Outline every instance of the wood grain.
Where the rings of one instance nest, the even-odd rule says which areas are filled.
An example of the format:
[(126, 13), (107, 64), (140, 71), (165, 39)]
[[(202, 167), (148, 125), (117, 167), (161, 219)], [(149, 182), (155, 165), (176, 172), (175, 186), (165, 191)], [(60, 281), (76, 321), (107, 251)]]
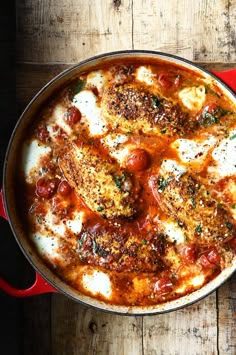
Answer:
[(130, 354), (139, 355), (143, 354), (142, 345), (142, 318), (132, 317), (134, 316), (127, 317), (105, 313), (91, 308), (82, 306), (60, 295), (53, 295), (52, 310), (52, 353), (63, 355), (94, 355), (92, 354), (101, 355), (107, 354), (118, 355), (125, 355)]
[(94, 0), (83, 1), (69, 0), (53, 0), (49, 2), (45, 0), (25, 0), (17, 2), (17, 12), (24, 16), (18, 16), (17, 29), (17, 60), (23, 62), (46, 63), (75, 63), (85, 58), (99, 53), (122, 49), (151, 49), (179, 55), (194, 61), (223, 62), (236, 62), (236, 35), (235, 31), (236, 13), (236, 0), (227, 1), (207, 0), (196, 1), (192, 0), (171, 1), (137, 0), (110, 1)]
[(133, 11), (134, 15), (134, 48), (151, 49), (179, 55), (194, 61), (223, 62), (236, 62), (236, 37), (234, 26), (236, 18), (236, 1), (219, 1), (215, 0), (209, 1), (205, 0), (197, 1), (192, 0), (172, 1), (167, 1), (143, 0), (140, 7), (140, 1), (134, 1), (134, 7)]
[(223, 286), (219, 288), (218, 293), (218, 346), (219, 354), (232, 355), (236, 355), (236, 274), (234, 274), (229, 281), (224, 284)]
[(91, 0), (87, 1), (68, 0), (52, 0), (49, 2), (46, 0), (25, 0), (23, 1), (17, 1), (17, 10), (19, 14), (25, 14), (18, 17), (17, 43), (18, 61), (42, 63), (52, 62), (57, 63), (75, 63), (89, 56), (105, 52), (113, 51), (119, 49), (132, 49), (132, 0), (116, 1)]

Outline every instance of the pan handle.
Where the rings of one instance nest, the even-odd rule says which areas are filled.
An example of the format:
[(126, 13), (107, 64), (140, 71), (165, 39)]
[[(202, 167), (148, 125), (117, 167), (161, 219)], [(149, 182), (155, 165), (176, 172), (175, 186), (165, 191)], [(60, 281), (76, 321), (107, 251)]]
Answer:
[[(0, 289), (1, 289), (7, 293), (12, 296), (19, 297), (23, 297), (32, 296), (44, 293), (55, 292), (59, 292), (55, 289), (48, 283), (43, 278), (40, 274), (36, 272), (36, 276), (35, 281), (31, 287), (22, 290), (15, 288), (8, 283), (1, 277), (0, 278)], [(0, 191), (0, 217), (2, 217), (7, 220), (8, 220), (4, 205), (3, 193), (1, 189)]]
[(220, 71), (213, 71), (211, 72), (217, 76), (217, 77), (223, 81), (235, 92), (236, 92), (236, 69), (230, 69), (232, 70)]
[(21, 290), (13, 287), (2, 278), (0, 276), (0, 288), (8, 294), (12, 296), (19, 297), (19, 298), (24, 297), (32, 296), (41, 294), (46, 293), (58, 292), (58, 291), (45, 281), (40, 274), (36, 272), (36, 276), (35, 281), (32, 286), (26, 289)]
[(2, 217), (7, 220), (8, 220), (4, 205), (3, 194), (2, 189), (0, 189), (0, 217)]

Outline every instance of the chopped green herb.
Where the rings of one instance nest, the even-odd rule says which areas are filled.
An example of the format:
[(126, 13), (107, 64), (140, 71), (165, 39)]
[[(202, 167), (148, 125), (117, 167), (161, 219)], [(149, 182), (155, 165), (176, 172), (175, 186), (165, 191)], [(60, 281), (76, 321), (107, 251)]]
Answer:
[(236, 204), (233, 204), (232, 207), (234, 209), (236, 209)]
[(94, 254), (96, 254), (99, 248), (98, 249), (98, 245), (95, 239), (93, 239), (92, 244), (92, 249)]
[(162, 99), (161, 99), (156, 96), (152, 96), (153, 107), (156, 108), (159, 106), (162, 101)]
[(73, 94), (75, 95), (79, 93), (84, 87), (86, 84), (86, 82), (79, 79), (79, 80), (76, 85), (73, 89)]
[(167, 130), (168, 129), (163, 129), (159, 132), (162, 134), (165, 134)]
[(98, 206), (97, 211), (100, 212), (104, 210), (105, 209), (101, 206)]
[(228, 139), (232, 140), (236, 138), (236, 134), (235, 134), (229, 137), (231, 138)]
[(198, 225), (195, 229), (195, 230), (197, 233), (201, 233), (202, 232), (202, 228), (201, 225)]
[(163, 192), (172, 179), (173, 178), (169, 177), (166, 179), (165, 179), (162, 177), (161, 176), (158, 182), (158, 190), (159, 192)]
[(178, 220), (177, 219), (177, 223), (182, 229), (184, 227), (184, 223), (182, 221)]
[(147, 240), (143, 239), (142, 242), (143, 245), (146, 245), (147, 244)]
[(231, 222), (227, 222), (226, 225), (226, 226), (230, 231), (233, 227), (233, 226)]
[(114, 176), (114, 178), (113, 178), (115, 183), (119, 190), (120, 189), (121, 189), (123, 183), (126, 179), (127, 178), (127, 174), (126, 173), (122, 173), (122, 176)]
[(190, 200), (193, 208), (195, 209), (196, 207), (196, 203), (195, 198), (191, 197)]
[(218, 208), (222, 208), (222, 203), (218, 203), (217, 206)]
[(190, 186), (188, 190), (190, 195), (193, 195), (195, 192), (195, 190), (191, 187)]
[(162, 242), (163, 243), (165, 244), (167, 241), (166, 237), (167, 239), (167, 236), (161, 233), (157, 233), (157, 235)]

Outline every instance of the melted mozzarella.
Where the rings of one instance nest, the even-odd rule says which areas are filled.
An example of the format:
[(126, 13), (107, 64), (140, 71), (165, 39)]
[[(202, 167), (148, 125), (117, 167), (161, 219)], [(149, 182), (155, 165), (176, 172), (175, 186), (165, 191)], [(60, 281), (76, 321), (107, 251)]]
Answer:
[(41, 255), (44, 255), (51, 258), (58, 257), (60, 256), (60, 253), (58, 253), (58, 247), (59, 247), (57, 238), (49, 236), (46, 236), (39, 233), (35, 234), (33, 234), (32, 237), (34, 243), (37, 247), (38, 250)]
[(49, 209), (45, 217), (45, 234), (48, 235), (48, 233), (51, 234), (62, 236), (64, 236), (65, 232), (65, 226), (62, 221), (58, 219), (59, 218), (55, 216), (50, 209)]
[(106, 123), (103, 118), (101, 113), (101, 109), (98, 107), (97, 103), (97, 99), (93, 92), (89, 90), (83, 90), (78, 93), (78, 94), (74, 96), (72, 104), (79, 109), (81, 113), (85, 118), (88, 124), (90, 132), (90, 134), (94, 136), (103, 134), (107, 132)]
[(180, 244), (185, 242), (184, 230), (179, 227), (177, 223), (172, 221), (166, 220), (167, 221), (162, 221), (162, 225), (164, 229), (164, 232), (168, 235), (168, 239), (172, 242), (176, 242), (176, 244)]
[(102, 71), (101, 70), (97, 70), (99, 71), (95, 71), (88, 74), (86, 81), (88, 85), (89, 84), (96, 87), (99, 90), (97, 91), (101, 91), (103, 88), (105, 84), (105, 77)]
[(176, 178), (178, 180), (180, 176), (184, 174), (187, 170), (185, 167), (179, 164), (174, 160), (168, 159), (164, 159), (161, 166), (161, 172), (163, 175), (171, 173), (174, 174), (174, 175)]
[(64, 131), (69, 135), (70, 135), (72, 131), (71, 127), (67, 124), (64, 118), (65, 112), (67, 111), (66, 107), (63, 106), (59, 104), (57, 104), (54, 109), (52, 113), (52, 118), (54, 123), (56, 124)]
[(82, 279), (83, 287), (90, 292), (95, 295), (98, 293), (102, 294), (105, 298), (110, 298), (112, 293), (111, 283), (110, 279), (108, 275), (100, 271), (99, 271), (94, 270), (91, 274), (85, 273), (83, 275)]
[(200, 143), (193, 140), (185, 139), (177, 139), (171, 146), (177, 150), (180, 158), (182, 162), (186, 163), (197, 160), (201, 160), (205, 158), (210, 148), (215, 144), (216, 140), (217, 139), (211, 136), (208, 139)]
[(84, 219), (84, 213), (82, 212), (75, 212), (73, 215), (73, 219), (69, 220), (67, 218), (66, 223), (66, 225), (71, 232), (75, 234), (79, 234), (81, 232), (82, 228), (82, 223)]
[(215, 165), (214, 167), (210, 167), (209, 166), (208, 171), (215, 174), (218, 178), (218, 180), (226, 176), (231, 176), (235, 174), (236, 174), (236, 138), (232, 138), (236, 135), (236, 129), (235, 129), (230, 132), (230, 133), (229, 137), (222, 140), (220, 144), (213, 150), (212, 155), (212, 156), (215, 161)]
[(123, 143), (126, 143), (128, 139), (126, 135), (120, 134), (114, 135), (110, 134), (112, 135), (107, 135), (103, 140), (102, 138), (102, 142), (109, 150), (109, 154), (113, 157), (122, 165), (125, 161), (130, 152), (135, 146), (136, 145), (123, 145)]
[(140, 66), (136, 71), (136, 76), (137, 80), (138, 80), (145, 83), (145, 84), (150, 85), (154, 84), (155, 73), (154, 75), (151, 70), (146, 66)]
[(201, 86), (195, 87), (186, 88), (179, 92), (179, 95), (178, 95), (184, 106), (188, 108), (190, 110), (195, 110), (197, 111), (201, 109), (204, 103), (206, 98), (205, 88), (203, 85), (199, 85)]
[(36, 140), (33, 140), (32, 142), (24, 146), (23, 153), (23, 169), (26, 176), (26, 181), (31, 184), (34, 180), (34, 179), (38, 177), (39, 168), (40, 168), (39, 164), (41, 159), (47, 157), (51, 152), (51, 148), (47, 146), (43, 145), (43, 144)]
[(189, 280), (189, 282), (192, 286), (197, 287), (198, 287), (202, 286), (205, 280), (205, 279), (204, 275), (198, 275)]

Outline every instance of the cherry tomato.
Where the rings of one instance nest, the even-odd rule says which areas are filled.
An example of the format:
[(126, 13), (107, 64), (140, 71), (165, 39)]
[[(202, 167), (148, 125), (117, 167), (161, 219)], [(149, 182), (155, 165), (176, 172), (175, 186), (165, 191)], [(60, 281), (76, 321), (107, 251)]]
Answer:
[(80, 121), (81, 117), (81, 113), (80, 112), (76, 107), (72, 106), (73, 107), (70, 107), (64, 115), (64, 118), (66, 122), (70, 125), (73, 125)]
[(179, 250), (181, 257), (182, 255), (183, 260), (187, 262), (194, 262), (196, 260), (197, 254), (197, 246), (195, 244), (191, 243), (189, 244), (184, 244), (181, 246), (180, 247), (180, 252)]
[(173, 286), (173, 284), (170, 278), (166, 276), (167, 277), (163, 277), (156, 281), (154, 287), (154, 292), (158, 294), (163, 295), (170, 292), (172, 290)]
[(145, 150), (140, 148), (137, 148), (133, 150), (127, 158), (126, 163), (127, 168), (131, 171), (135, 172), (138, 171), (146, 170), (149, 164), (149, 158), (148, 154)]
[(172, 87), (179, 87), (181, 81), (180, 76), (181, 75), (176, 75), (172, 73), (167, 72), (163, 72), (159, 74), (158, 79), (159, 82), (164, 89), (170, 89)]
[(220, 255), (215, 247), (212, 247), (201, 255), (199, 259), (200, 264), (205, 268), (215, 268), (220, 266), (220, 259), (221, 261)]
[(71, 188), (67, 181), (63, 180), (64, 181), (61, 181), (58, 187), (58, 192), (61, 194), (59, 195), (66, 196), (71, 192)]
[(219, 107), (216, 103), (212, 103), (208, 105), (204, 108), (204, 111), (209, 113), (213, 115), (218, 111)]
[(40, 126), (37, 130), (36, 135), (39, 140), (43, 142), (46, 142), (47, 141), (49, 137), (49, 133), (46, 127), (44, 126)]
[(41, 178), (37, 181), (36, 188), (36, 194), (41, 197), (43, 197), (47, 199), (53, 196), (57, 189), (57, 188), (59, 181), (59, 180), (55, 178), (51, 179)]

